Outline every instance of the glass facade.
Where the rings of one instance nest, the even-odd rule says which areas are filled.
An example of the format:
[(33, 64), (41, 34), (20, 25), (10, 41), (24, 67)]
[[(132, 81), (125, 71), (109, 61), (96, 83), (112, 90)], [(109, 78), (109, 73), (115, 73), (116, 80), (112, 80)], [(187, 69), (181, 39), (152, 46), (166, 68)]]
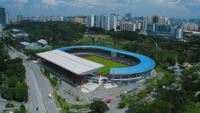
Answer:
[(6, 24), (6, 17), (5, 8), (1, 7), (0, 7), (0, 24), (3, 26), (7, 25)]

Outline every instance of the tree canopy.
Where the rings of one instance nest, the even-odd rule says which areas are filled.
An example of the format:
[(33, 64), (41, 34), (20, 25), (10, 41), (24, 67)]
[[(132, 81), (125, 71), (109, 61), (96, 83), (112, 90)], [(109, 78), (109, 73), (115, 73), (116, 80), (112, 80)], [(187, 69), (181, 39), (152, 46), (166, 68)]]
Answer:
[(97, 100), (97, 101), (92, 102), (90, 108), (92, 112), (93, 113), (104, 113), (109, 110), (108, 106), (102, 101), (101, 100)]

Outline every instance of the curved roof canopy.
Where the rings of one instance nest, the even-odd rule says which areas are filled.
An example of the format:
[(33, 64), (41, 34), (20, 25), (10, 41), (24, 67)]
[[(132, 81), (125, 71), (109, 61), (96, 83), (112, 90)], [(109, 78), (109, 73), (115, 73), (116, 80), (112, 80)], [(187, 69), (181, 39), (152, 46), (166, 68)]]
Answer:
[(107, 51), (114, 52), (130, 56), (134, 57), (140, 60), (140, 63), (134, 66), (127, 67), (121, 68), (111, 68), (110, 73), (110, 74), (115, 75), (119, 75), (132, 74), (136, 74), (149, 71), (153, 69), (155, 66), (155, 62), (150, 58), (146, 56), (130, 52), (121, 50), (114, 49), (106, 47), (98, 46), (68, 46), (70, 47), (59, 48), (58, 50), (64, 51), (69, 50), (75, 48), (90, 48), (99, 49)]

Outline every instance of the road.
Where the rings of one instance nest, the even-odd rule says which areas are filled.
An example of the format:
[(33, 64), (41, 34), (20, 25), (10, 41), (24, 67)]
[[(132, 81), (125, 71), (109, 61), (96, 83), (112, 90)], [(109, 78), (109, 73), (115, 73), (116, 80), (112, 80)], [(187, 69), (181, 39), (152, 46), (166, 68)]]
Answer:
[[(30, 68), (27, 63), (24, 63), (24, 65), (26, 69), (26, 76), (27, 80), (30, 90), (29, 89), (30, 93), (29, 95), (30, 99), (29, 97), (28, 108), (30, 112), (31, 110), (31, 113), (47, 113), (47, 112), (43, 103), (42, 98), (42, 97), (38, 84), (33, 71)], [(36, 109), (38, 106), (38, 112)]]
[[(30, 96), (27, 108), (32, 113), (58, 113), (58, 111), (56, 105), (54, 101), (54, 99), (50, 99), (48, 96), (49, 93), (53, 94), (53, 90), (50, 83), (49, 83), (48, 79), (47, 79), (42, 75), (40, 71), (40, 67), (36, 64), (31, 61), (27, 61), (27, 56), (26, 56), (22, 53), (15, 50), (14, 48), (10, 47), (8, 48), (10, 49), (6, 48), (9, 50), (8, 53), (11, 58), (14, 58), (19, 57), (23, 59), (23, 63), (26, 69), (26, 76), (27, 80), (30, 90), (29, 89)], [(36, 110), (36, 106), (37, 107), (39, 108), (37, 112)]]
[(53, 91), (53, 90), (48, 80), (49, 79), (43, 78), (45, 77), (41, 74), (40, 69), (40, 67), (36, 64), (32, 63), (34, 62), (29, 61), (28, 63), (31, 69), (32, 69), (36, 79), (38, 81), (38, 85), (43, 87), (39, 87), (42, 94), (42, 98), (44, 102), (44, 103), (46, 106), (48, 110), (48, 113), (58, 113), (56, 106), (56, 105), (53, 98), (52, 99), (48, 97), (48, 96), (50, 92), (52, 95)]

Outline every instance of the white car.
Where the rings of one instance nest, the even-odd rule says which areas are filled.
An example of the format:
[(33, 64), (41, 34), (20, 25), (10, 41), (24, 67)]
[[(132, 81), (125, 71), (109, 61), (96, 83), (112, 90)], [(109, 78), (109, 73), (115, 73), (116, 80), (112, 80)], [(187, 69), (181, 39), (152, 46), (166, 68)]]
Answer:
[(51, 100), (52, 97), (52, 94), (50, 92), (48, 96)]

